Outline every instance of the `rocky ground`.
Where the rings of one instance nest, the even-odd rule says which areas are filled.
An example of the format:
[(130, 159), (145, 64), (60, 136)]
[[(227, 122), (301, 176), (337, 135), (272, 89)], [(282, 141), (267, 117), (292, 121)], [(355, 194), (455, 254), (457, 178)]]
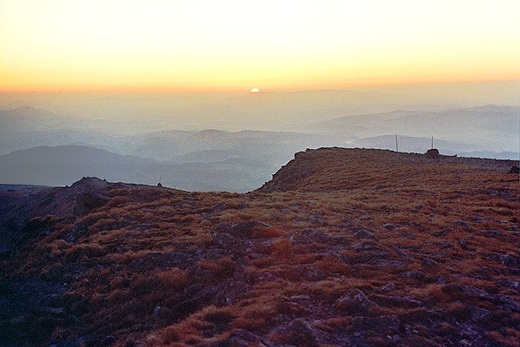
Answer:
[(0, 189), (0, 270), (0, 346), (156, 346), (520, 346), (520, 214), (520, 185), (518, 175), (507, 173), (514, 162), (441, 157), (436, 158), (386, 151), (331, 148), (301, 152), (260, 189), (247, 194), (221, 193), (192, 193), (165, 188), (112, 183), (88, 177), (67, 188)]

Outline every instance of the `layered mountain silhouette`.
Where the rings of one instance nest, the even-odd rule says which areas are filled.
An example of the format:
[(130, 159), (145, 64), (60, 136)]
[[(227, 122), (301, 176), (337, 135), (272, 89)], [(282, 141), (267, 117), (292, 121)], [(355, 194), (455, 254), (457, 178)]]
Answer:
[(224, 157), (207, 162), (176, 163), (164, 162), (152, 159), (120, 155), (104, 150), (83, 146), (72, 145), (55, 147), (41, 146), (13, 152), (0, 157), (0, 182), (14, 184), (24, 184), (58, 186), (69, 185), (85, 176), (94, 176), (113, 181), (121, 181), (133, 183), (160, 184), (187, 190), (231, 190), (246, 191), (255, 188), (255, 184), (264, 180), (273, 170), (272, 166), (239, 157), (235, 158), (228, 158)]
[[(229, 131), (219, 130), (185, 131), (172, 129), (176, 123), (169, 120), (166, 113), (155, 114), (148, 123), (136, 115), (118, 114), (132, 105), (136, 107), (133, 111), (146, 110), (153, 111), (154, 100), (144, 99), (136, 100), (127, 105), (118, 99), (101, 99), (96, 101), (91, 115), (69, 117), (24, 105), (0, 111), (0, 183), (11, 183), (45, 185), (69, 185), (84, 176), (97, 176), (108, 180), (148, 184), (158, 184), (193, 191), (223, 190), (241, 192), (252, 190), (268, 181), (277, 168), (291, 159), (294, 153), (305, 149), (327, 146), (392, 149), (407, 152), (423, 153), (431, 147), (431, 137), (435, 137), (435, 147), (447, 155), (517, 159), (518, 107), (489, 105), (480, 107), (409, 111), (410, 110), (342, 117), (322, 121), (318, 119), (338, 116), (348, 111), (348, 100), (359, 97), (366, 98), (371, 95), (328, 91), (321, 93), (304, 93), (263, 95), (260, 99), (240, 98), (240, 108), (259, 121), (271, 110), (271, 116), (299, 131)], [(301, 114), (302, 119), (297, 124), (284, 106), (284, 100), (294, 107), (303, 96), (318, 103)], [(166, 124), (162, 130), (157, 130), (158, 124)], [(195, 99), (190, 100), (189, 105), (194, 106)], [(306, 100), (298, 110), (310, 102)], [(184, 113), (190, 110), (180, 107)], [(214, 112), (225, 112), (217, 108)]]
[(45, 128), (52, 126), (56, 127), (65, 120), (65, 117), (55, 113), (25, 105), (9, 109), (0, 110), (0, 128), (4, 131), (8, 130), (13, 131), (20, 130), (20, 127), (30, 130), (36, 130), (44, 126)]
[(148, 169), (154, 171), (155, 160), (120, 155), (104, 150), (83, 146), (59, 146), (55, 147), (41, 146), (13, 152), (6, 155), (0, 156), (0, 166), (2, 170), (0, 174), (0, 181), (6, 183), (20, 184), (57, 185), (71, 184), (82, 177), (95, 175), (117, 181), (123, 180), (134, 182), (136, 178), (145, 178)]
[[(376, 148), (390, 148), (395, 149), (395, 140), (384, 143), (379, 142), (381, 134), (398, 135), (408, 138), (425, 138), (424, 145), (428, 144), (427, 138), (433, 136), (442, 141), (442, 147), (446, 152), (467, 155), (473, 151), (496, 152), (497, 144), (502, 141), (501, 151), (508, 147), (511, 152), (515, 149), (515, 142), (518, 136), (519, 116), (520, 108), (513, 106), (486, 105), (486, 106), (457, 109), (442, 111), (396, 111), (392, 112), (335, 118), (316, 124), (316, 128), (325, 131), (347, 132), (354, 130), (361, 139), (353, 141), (353, 145), (363, 145)], [(417, 146), (408, 142), (408, 151), (419, 152)]]

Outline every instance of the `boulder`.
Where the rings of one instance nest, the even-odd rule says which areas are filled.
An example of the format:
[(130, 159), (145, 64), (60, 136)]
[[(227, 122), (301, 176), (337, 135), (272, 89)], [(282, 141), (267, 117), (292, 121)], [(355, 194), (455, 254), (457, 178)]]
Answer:
[(341, 297), (337, 299), (333, 307), (351, 314), (356, 314), (366, 313), (371, 311), (377, 307), (377, 304), (367, 298), (365, 294), (361, 290), (357, 289), (351, 289), (348, 294)]
[(311, 347), (318, 346), (317, 339), (317, 334), (314, 327), (310, 323), (303, 319), (297, 318), (289, 323), (289, 325), (285, 328), (280, 329), (275, 333), (276, 339), (283, 343), (292, 345), (297, 346), (307, 346)]

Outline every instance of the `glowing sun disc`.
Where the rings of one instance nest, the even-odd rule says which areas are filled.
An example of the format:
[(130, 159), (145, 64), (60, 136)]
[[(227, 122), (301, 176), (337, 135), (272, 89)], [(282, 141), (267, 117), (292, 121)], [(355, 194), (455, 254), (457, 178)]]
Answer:
[(255, 93), (253, 94), (260, 93), (260, 89), (259, 89), (255, 87), (256, 88), (252, 88), (250, 91), (250, 93)]

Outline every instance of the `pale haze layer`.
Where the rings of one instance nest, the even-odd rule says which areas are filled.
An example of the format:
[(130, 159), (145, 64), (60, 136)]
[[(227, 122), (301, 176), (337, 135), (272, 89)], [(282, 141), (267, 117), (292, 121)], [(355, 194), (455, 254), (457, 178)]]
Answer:
[(520, 4), (517, 0), (429, 1), (398, 0), (330, 1), (238, 1), (234, 0), (146, 1), (99, 0), (87, 1), (34, 0), (12, 1), (0, 0), (0, 88), (4, 91), (148, 91), (175, 92), (247, 90), (257, 87), (263, 90), (347, 88), (358, 86), (421, 83), (519, 80), (520, 76)]
[(261, 186), (299, 150), (331, 146), (375, 148), (424, 153), (434, 144), (442, 154), (510, 159), (519, 159), (520, 4), (519, 0), (394, 0), (336, 1), (332, 0), (264, 1), (59, 0), (0, 0), (0, 184), (70, 185), (85, 176), (94, 176), (113, 181), (156, 184), (188, 190), (250, 191)]

